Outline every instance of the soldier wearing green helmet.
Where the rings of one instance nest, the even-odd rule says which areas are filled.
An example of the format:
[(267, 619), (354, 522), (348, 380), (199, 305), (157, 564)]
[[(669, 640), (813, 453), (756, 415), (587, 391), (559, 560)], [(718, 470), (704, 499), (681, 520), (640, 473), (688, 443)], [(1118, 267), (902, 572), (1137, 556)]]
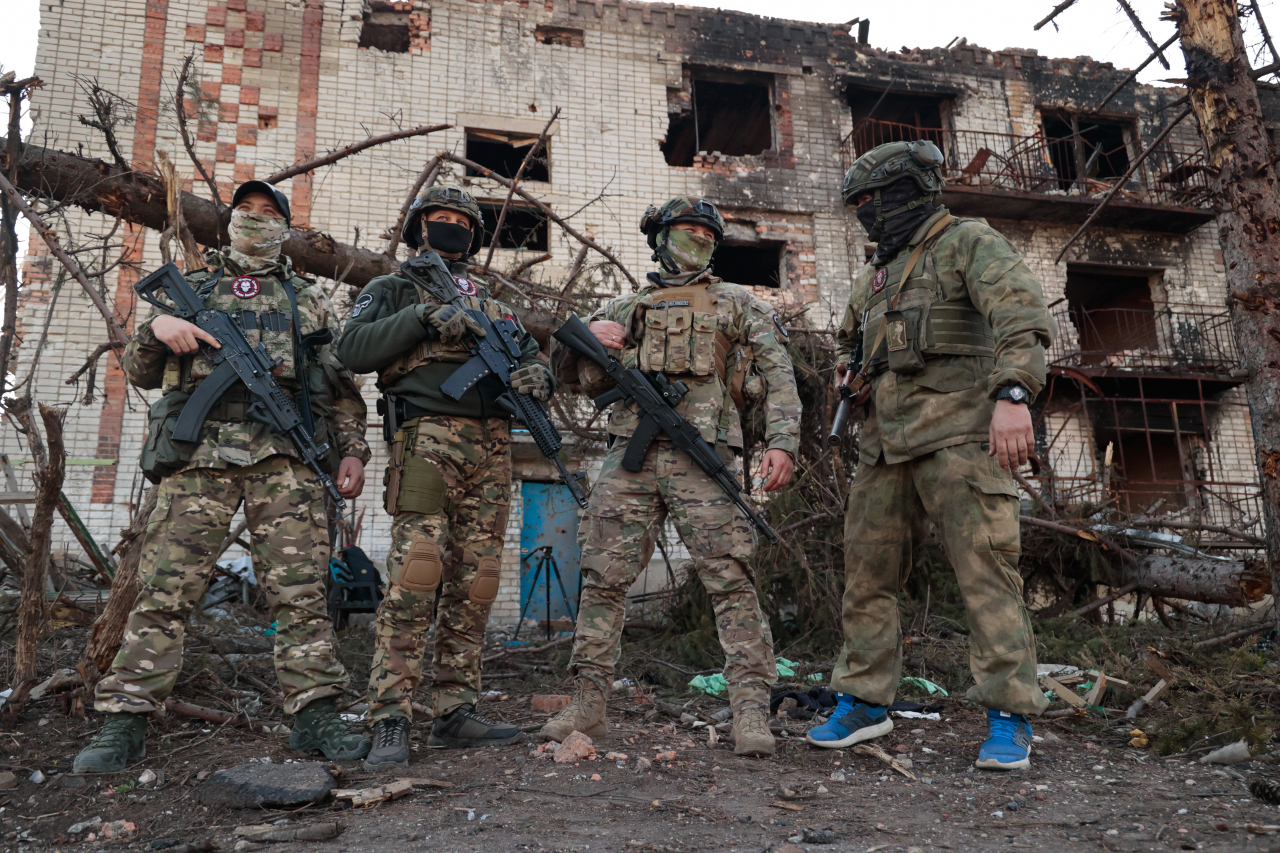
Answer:
[[(467, 332), (484, 333), (469, 314), (439, 302), (401, 274), (376, 277), (358, 294), (338, 348), (356, 373), (376, 372), (383, 397), (379, 407), (385, 423), (395, 424), (383, 503), (393, 518), (391, 549), (387, 561), (389, 585), (375, 621), (376, 646), (368, 692), (374, 742), (364, 765), (370, 770), (408, 766), (412, 692), (421, 679), (433, 609), (438, 609), (434, 656), (435, 717), (428, 744), (456, 748), (514, 743), (521, 738), (520, 728), (491, 721), (477, 712), (484, 631), (497, 590), (510, 497), (510, 415), (496, 400), (504, 389), (499, 381), (481, 380), (454, 401), (440, 387), (468, 357)], [(482, 310), (493, 320), (516, 316), (510, 307), (490, 296), (486, 283), (468, 274), (466, 260), (483, 245), (483, 213), (471, 194), (455, 186), (430, 187), (411, 205), (402, 228), (403, 241), (415, 251), (438, 253), (451, 267), (457, 287), (472, 309)], [(538, 343), (526, 335), (521, 367), (511, 374), (513, 389), (547, 401), (555, 389), (554, 377), (539, 356)]]
[(894, 727), (887, 713), (902, 673), (902, 650), (897, 603), (899, 581), (909, 569), (914, 535), (930, 520), (938, 530), (969, 612), (973, 685), (967, 698), (987, 709), (988, 737), (979, 750), (977, 768), (1001, 770), (1029, 767), (1031, 728), (1028, 720), (1048, 705), (1037, 683), (1035, 640), (1024, 602), (1019, 572), (1019, 494), (1011, 472), (1027, 462), (1034, 440), (1028, 405), (1046, 384), (1046, 351), (1056, 333), (1039, 283), (1007, 239), (980, 220), (953, 217), (938, 201), (943, 185), (943, 155), (931, 141), (882, 144), (859, 157), (843, 179), (842, 194), (877, 247), (874, 257), (856, 276), (837, 342), (837, 376), (868, 409), (859, 444), (860, 464), (849, 494), (845, 525), (844, 650), (838, 655), (831, 686), (840, 699), (828, 722), (809, 731), (813, 745), (840, 749), (887, 733)]
[[(733, 713), (732, 738), (738, 755), (772, 755), (776, 747), (767, 722), (771, 687), (777, 678), (770, 628), (759, 606), (749, 561), (755, 546), (754, 528), (709, 476), (665, 437), (655, 440), (638, 474), (625, 470), (621, 459), (641, 416), (634, 403), (615, 403), (607, 423), (611, 442), (577, 536), (582, 547), (583, 583), (570, 668), (576, 677), (573, 701), (542, 728), (542, 735), (560, 741), (576, 730), (596, 738), (606, 732), (605, 707), (620, 649), (626, 593), (654, 552), (654, 538), (669, 517), (673, 522), (713, 603)], [(627, 365), (685, 382), (689, 390), (677, 409), (717, 450), (735, 476), (742, 479), (742, 414), (751, 408), (763, 412), (765, 451), (760, 473), (765, 491), (779, 490), (790, 481), (798, 440), (801, 407), (783, 329), (771, 307), (744, 287), (722, 281), (709, 272), (712, 255), (726, 228), (717, 207), (702, 198), (678, 197), (646, 211), (639, 223), (658, 266), (638, 292), (612, 300), (590, 317), (589, 329)], [(552, 354), (560, 378), (595, 398), (612, 385), (597, 366), (562, 348)]]

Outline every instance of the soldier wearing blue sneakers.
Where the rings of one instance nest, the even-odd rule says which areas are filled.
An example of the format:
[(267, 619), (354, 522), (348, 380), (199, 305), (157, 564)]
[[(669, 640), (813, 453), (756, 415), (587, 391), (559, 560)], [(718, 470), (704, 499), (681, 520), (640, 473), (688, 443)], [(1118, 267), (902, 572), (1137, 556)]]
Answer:
[(808, 734), (810, 744), (839, 749), (888, 733), (894, 726), (887, 712), (901, 677), (903, 655), (896, 595), (911, 562), (914, 542), (927, 521), (937, 527), (969, 613), (971, 671), (975, 682), (966, 697), (987, 709), (988, 733), (975, 766), (996, 771), (1029, 767), (1031, 728), (1027, 718), (1042, 713), (1047, 703), (1037, 683), (1035, 641), (1019, 576), (1019, 496), (1011, 471), (1026, 463), (1034, 441), (1028, 404), (1046, 383), (1046, 352), (1055, 331), (1038, 281), (1006, 239), (982, 221), (954, 217), (936, 201), (943, 185), (941, 152), (929, 141), (887, 143), (861, 155), (845, 177), (842, 193), (877, 246), (875, 257), (856, 277), (838, 340), (837, 376), (869, 410), (860, 437), (860, 464), (850, 491), (844, 531), (846, 579), (843, 607), (844, 647), (837, 659), (831, 686), (840, 699), (829, 720)]

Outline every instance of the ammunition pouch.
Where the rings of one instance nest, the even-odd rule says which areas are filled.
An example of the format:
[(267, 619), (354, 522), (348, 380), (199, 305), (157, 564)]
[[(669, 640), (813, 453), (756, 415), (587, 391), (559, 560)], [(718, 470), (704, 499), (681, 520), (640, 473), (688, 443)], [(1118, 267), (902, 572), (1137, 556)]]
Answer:
[(893, 372), (900, 375), (912, 375), (924, 370), (925, 363), (921, 345), (922, 314), (927, 313), (927, 305), (913, 310), (891, 310), (886, 312), (884, 316), (888, 357), (888, 368)]
[(407, 512), (429, 515), (450, 511), (452, 507), (448, 498), (447, 485), (436, 463), (406, 450), (406, 445), (411, 445), (413, 438), (411, 428), (402, 427), (392, 441), (392, 456), (385, 473), (384, 509), (391, 515)]
[(184, 442), (177, 442), (172, 439), (173, 428), (190, 395), (179, 390), (165, 395), (150, 407), (148, 418), (148, 433), (142, 449), (139, 462), (142, 472), (148, 481), (154, 484), (162, 479), (183, 469), (190, 461), (199, 444)]
[(653, 294), (655, 302), (645, 310), (642, 337), (637, 353), (637, 366), (640, 370), (678, 375), (708, 376), (719, 369), (723, 378), (724, 357), (718, 339), (719, 316), (716, 310), (716, 298), (708, 292), (705, 284), (659, 290)]

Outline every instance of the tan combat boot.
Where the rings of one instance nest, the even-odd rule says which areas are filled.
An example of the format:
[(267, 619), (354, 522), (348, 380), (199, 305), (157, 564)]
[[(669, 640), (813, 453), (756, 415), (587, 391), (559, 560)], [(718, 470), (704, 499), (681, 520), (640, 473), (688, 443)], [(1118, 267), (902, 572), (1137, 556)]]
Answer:
[(759, 756), (774, 756), (776, 749), (775, 739), (768, 726), (768, 720), (765, 710), (759, 707), (749, 707), (734, 714), (730, 738), (734, 741), (734, 753), (738, 755)]
[(540, 731), (542, 736), (561, 743), (574, 731), (578, 731), (594, 739), (603, 736), (607, 731), (606, 716), (606, 694), (593, 680), (579, 676), (576, 680), (574, 697), (569, 705), (552, 717)]

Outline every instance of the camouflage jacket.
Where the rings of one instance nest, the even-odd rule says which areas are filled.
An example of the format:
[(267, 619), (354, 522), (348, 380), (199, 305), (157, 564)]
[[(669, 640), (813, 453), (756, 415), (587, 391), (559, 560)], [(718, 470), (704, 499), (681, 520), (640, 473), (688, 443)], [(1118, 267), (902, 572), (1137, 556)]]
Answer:
[[(311, 280), (295, 274), (286, 255), (265, 272), (254, 272), (257, 293), (246, 298), (233, 286), (243, 275), (238, 266), (218, 251), (207, 254), (208, 268), (185, 275), (197, 292), (221, 273), (205, 304), (223, 310), (252, 312), (254, 317), (245, 334), (251, 343), (264, 342), (272, 354), (284, 359), (277, 377), (285, 391), (296, 398), (300, 387), (294, 361), (296, 355), (291, 313), (280, 280), (291, 280), (296, 292), (300, 324), (304, 335), (327, 327), (339, 332), (339, 323), (322, 289)], [(365, 438), (367, 409), (355, 380), (326, 344), (308, 370), (312, 408), (316, 416), (316, 443), (329, 443), (341, 457), (355, 457), (366, 463), (372, 454)], [(214, 418), (220, 408), (216, 407), (200, 432), (200, 443), (186, 468), (221, 468), (252, 465), (274, 455), (298, 456), (292, 441), (263, 424), (244, 419), (229, 420)], [(143, 390), (160, 388), (165, 395), (192, 392), (211, 366), (203, 355), (176, 356), (152, 333), (152, 322), (161, 312), (155, 310), (136, 327), (123, 356), (123, 366), (129, 380)], [(244, 387), (237, 382), (223, 398), (234, 398)]]
[[(797, 457), (801, 412), (801, 404), (789, 354), (786, 349), (786, 334), (770, 305), (754, 297), (747, 288), (707, 275), (694, 284), (703, 285), (714, 301), (716, 330), (734, 347), (727, 372), (733, 373), (733, 358), (749, 356), (754, 360), (744, 387), (747, 406), (762, 408), (764, 441), (769, 449), (780, 449)], [(742, 416), (725, 382), (715, 369), (700, 375), (669, 368), (663, 372), (686, 383), (690, 389), (676, 410), (698, 429), (705, 441), (743, 448)], [(615, 298), (593, 313), (587, 322), (602, 320), (618, 321), (627, 331), (621, 360), (625, 367), (637, 367), (643, 359), (646, 325), (668, 289), (649, 282), (636, 293)], [(561, 381), (578, 385), (592, 398), (608, 390), (613, 384), (597, 366), (558, 346), (554, 358)], [(613, 405), (608, 422), (608, 433), (622, 437), (630, 437), (641, 419), (638, 407), (629, 400)], [(666, 343), (667, 358), (676, 351), (673, 342)], [(653, 370), (656, 364), (639, 365)], [(684, 353), (686, 360), (697, 360)]]
[[(496, 398), (505, 390), (494, 376), (484, 378), (455, 401), (444, 395), (440, 386), (470, 357), (465, 344), (428, 340), (427, 312), (441, 304), (425, 291), (420, 292), (411, 280), (394, 274), (374, 278), (358, 295), (343, 335), (337, 346), (338, 355), (357, 373), (377, 372), (379, 388), (402, 398), (418, 408), (435, 414), (479, 418), (496, 417), (507, 418), (511, 415), (497, 405)], [(485, 283), (472, 278), (462, 278), (460, 269), (454, 269), (455, 277), (470, 304), (485, 311), (491, 319), (514, 318), (522, 333), (524, 329), (511, 307), (491, 297)], [(530, 337), (523, 346), (522, 364), (537, 359), (541, 347)]]
[[(1041, 285), (1016, 251), (1001, 234), (978, 220), (959, 219), (939, 234), (916, 268), (936, 273), (940, 301), (972, 305), (989, 324), (994, 337), (994, 357), (963, 355), (939, 355), (926, 358), (924, 370), (913, 375), (900, 375), (884, 369), (874, 376), (867, 416), (860, 438), (860, 458), (869, 464), (903, 462), (951, 445), (987, 441), (996, 392), (1005, 385), (1020, 384), (1036, 397), (1046, 382), (1046, 353), (1056, 329), (1044, 301)], [(837, 359), (846, 364), (864, 333), (872, 344), (878, 323), (864, 329), (868, 304), (882, 289), (892, 292), (898, 283), (892, 275), (876, 284), (878, 268), (868, 263), (855, 278), (843, 322), (837, 336)], [(921, 225), (909, 242), (885, 269), (893, 267), (923, 241), (928, 230), (948, 212), (943, 208)]]

